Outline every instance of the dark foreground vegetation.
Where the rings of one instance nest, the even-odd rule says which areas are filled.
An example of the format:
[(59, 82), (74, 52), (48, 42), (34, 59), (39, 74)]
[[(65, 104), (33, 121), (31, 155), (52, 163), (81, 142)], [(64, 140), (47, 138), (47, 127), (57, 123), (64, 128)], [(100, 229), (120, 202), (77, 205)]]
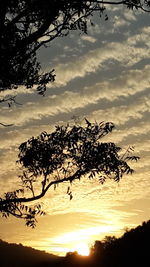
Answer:
[(96, 241), (91, 250), (91, 255), (87, 257), (79, 256), (76, 252), (72, 253), (68, 253), (65, 257), (60, 257), (40, 251), (34, 249), (29, 247), (25, 247), (20, 244), (10, 244), (1, 240), (0, 241), (0, 267), (37, 267), (76, 266), (83, 266), (92, 267), (96, 266), (105, 267), (136, 267), (140, 266), (142, 267), (146, 267), (150, 266), (150, 259), (149, 255), (150, 249), (150, 219), (148, 222), (144, 222), (142, 225), (128, 231), (126, 231), (122, 237), (118, 238), (112, 236), (108, 236), (102, 241)]
[(125, 232), (123, 236), (119, 238), (111, 237), (106, 237), (106, 238), (105, 242), (97, 241), (96, 240), (95, 244), (93, 248), (93, 251), (95, 259), (95, 265), (93, 266), (112, 267), (127, 267), (132, 266), (136, 267), (138, 266), (145, 267), (150, 266), (150, 259), (149, 255), (150, 249), (150, 219), (148, 222), (144, 222), (142, 225), (130, 230)]

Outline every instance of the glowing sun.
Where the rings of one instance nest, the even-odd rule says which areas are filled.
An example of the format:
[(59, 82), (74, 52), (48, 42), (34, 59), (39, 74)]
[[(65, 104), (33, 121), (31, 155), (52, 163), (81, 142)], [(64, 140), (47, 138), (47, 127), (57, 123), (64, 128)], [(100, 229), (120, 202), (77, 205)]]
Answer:
[(77, 251), (78, 254), (84, 256), (88, 256), (90, 252), (88, 245), (85, 243), (81, 243), (76, 246), (75, 251)]

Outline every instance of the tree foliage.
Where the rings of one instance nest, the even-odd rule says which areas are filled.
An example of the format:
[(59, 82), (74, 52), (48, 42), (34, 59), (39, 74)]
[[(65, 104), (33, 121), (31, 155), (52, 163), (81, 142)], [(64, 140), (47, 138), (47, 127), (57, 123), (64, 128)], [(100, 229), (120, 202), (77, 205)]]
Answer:
[(47, 83), (54, 81), (55, 78), (54, 69), (48, 73), (41, 73), (41, 67), (39, 62), (38, 62), (36, 53), (41, 46), (45, 46), (57, 37), (66, 36), (70, 30), (80, 30), (87, 34), (87, 25), (89, 20), (96, 11), (101, 16), (104, 12), (107, 20), (108, 18), (106, 15), (105, 10), (108, 5), (123, 5), (130, 9), (141, 9), (145, 12), (150, 12), (150, 0), (134, 0), (112, 1), (86, 0), (55, 0), (51, 1), (47, 0), (27, 0), (29, 1), (21, 0), (1, 0), (0, 3), (0, 91), (7, 89), (18, 88), (18, 86), (23, 85), (29, 88), (36, 84), (39, 95), (45, 93)]
[[(41, 199), (46, 194), (50, 187), (54, 186), (54, 190), (59, 183), (70, 182), (70, 185), (74, 180), (79, 180), (84, 177), (88, 179), (92, 179), (95, 177), (102, 184), (108, 179), (112, 179), (118, 183), (124, 174), (133, 174), (133, 169), (129, 166), (128, 161), (134, 160), (138, 161), (138, 157), (130, 155), (134, 151), (131, 147), (123, 154), (122, 149), (112, 142), (101, 142), (101, 139), (111, 132), (114, 126), (111, 122), (92, 123), (85, 119), (85, 126), (78, 125), (56, 126), (56, 130), (51, 133), (43, 132), (37, 137), (33, 137), (19, 146), (18, 163), (21, 167), (22, 173), (19, 177), (21, 184), (21, 189), (11, 192), (6, 193), (4, 197), (0, 199), (0, 211), (2, 215), (6, 217), (12, 215), (16, 217), (25, 219), (27, 225), (34, 227), (35, 225), (37, 214), (44, 214), (39, 203), (32, 207), (26, 205), (26, 203)], [(72, 195), (71, 186), (68, 186), (67, 193), (71, 201)], [(26, 197), (22, 197), (21, 194), (26, 195)]]
[(92, 266), (97, 266), (97, 262), (101, 266), (109, 267), (118, 266), (124, 267), (129, 266), (147, 266), (147, 262), (149, 262), (149, 249), (150, 227), (150, 221), (146, 221), (148, 222), (144, 222), (140, 225), (135, 228), (131, 229), (126, 232), (120, 237), (119, 238), (112, 236), (108, 236), (102, 241), (96, 241), (94, 245), (91, 250), (91, 256), (92, 254), (94, 260)]

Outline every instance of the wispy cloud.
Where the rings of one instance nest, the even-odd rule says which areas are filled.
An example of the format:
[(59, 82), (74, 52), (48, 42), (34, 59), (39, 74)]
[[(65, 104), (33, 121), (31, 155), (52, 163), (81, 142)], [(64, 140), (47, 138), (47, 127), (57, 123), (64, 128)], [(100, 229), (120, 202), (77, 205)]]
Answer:
[(121, 43), (117, 42), (111, 42), (107, 44), (102, 48), (98, 48), (94, 50), (88, 51), (88, 53), (81, 57), (73, 62), (68, 62), (64, 64), (59, 64), (55, 66), (57, 77), (55, 84), (56, 87), (63, 86), (67, 85), (70, 81), (78, 77), (83, 77), (89, 74), (89, 73), (93, 73), (103, 68), (108, 60), (115, 60), (120, 64), (125, 67), (131, 67), (139, 62), (143, 59), (150, 57), (150, 48), (149, 50), (142, 47), (138, 47), (134, 46), (139, 39), (145, 46), (149, 47), (150, 45), (148, 35), (148, 33), (141, 33), (128, 38), (129, 39)]
[[(127, 97), (135, 95), (138, 93), (143, 92), (149, 87), (150, 80), (149, 79), (150, 66), (145, 66), (145, 68), (141, 70), (131, 70), (124, 72), (119, 76), (104, 82), (99, 82), (89, 87), (84, 88), (78, 92), (66, 91), (57, 95), (48, 96), (36, 102), (28, 103), (20, 107), (15, 108), (10, 110), (3, 109), (1, 112), (1, 121), (5, 121), (7, 123), (11, 123), (14, 121), (16, 125), (22, 125), (27, 123), (33, 120), (41, 120), (46, 117), (55, 116), (61, 113), (68, 113), (74, 110), (85, 107), (89, 105), (98, 103), (101, 100), (105, 99), (111, 102), (122, 97)], [(143, 97), (137, 99), (134, 104), (128, 104), (117, 107), (113, 107), (105, 110), (105, 117), (103, 114), (103, 110), (98, 110), (93, 112), (93, 116), (98, 117), (98, 116), (102, 117), (107, 120), (113, 120), (113, 121), (121, 124), (127, 121), (131, 117), (140, 118), (144, 112), (149, 111), (149, 101), (146, 96), (141, 96)], [(125, 116), (120, 115), (125, 112)]]
[(81, 38), (81, 40), (86, 41), (91, 43), (95, 43), (96, 42), (96, 38), (92, 37), (94, 36), (86, 35), (82, 35)]

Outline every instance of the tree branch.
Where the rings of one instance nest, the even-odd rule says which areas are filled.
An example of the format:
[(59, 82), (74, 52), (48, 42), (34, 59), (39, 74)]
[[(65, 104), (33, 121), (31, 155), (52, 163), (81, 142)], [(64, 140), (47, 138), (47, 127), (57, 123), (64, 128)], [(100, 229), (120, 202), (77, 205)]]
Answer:
[(34, 201), (39, 199), (43, 197), (47, 192), (51, 186), (59, 184), (65, 182), (72, 182), (74, 180), (80, 179), (81, 176), (85, 174), (85, 172), (80, 170), (76, 171), (72, 176), (70, 176), (66, 178), (64, 178), (60, 180), (55, 180), (51, 182), (43, 189), (42, 188), (42, 192), (38, 195), (33, 197), (27, 198), (21, 198), (5, 199), (3, 200), (2, 198), (0, 201), (0, 206), (6, 205), (10, 203), (25, 203)]

